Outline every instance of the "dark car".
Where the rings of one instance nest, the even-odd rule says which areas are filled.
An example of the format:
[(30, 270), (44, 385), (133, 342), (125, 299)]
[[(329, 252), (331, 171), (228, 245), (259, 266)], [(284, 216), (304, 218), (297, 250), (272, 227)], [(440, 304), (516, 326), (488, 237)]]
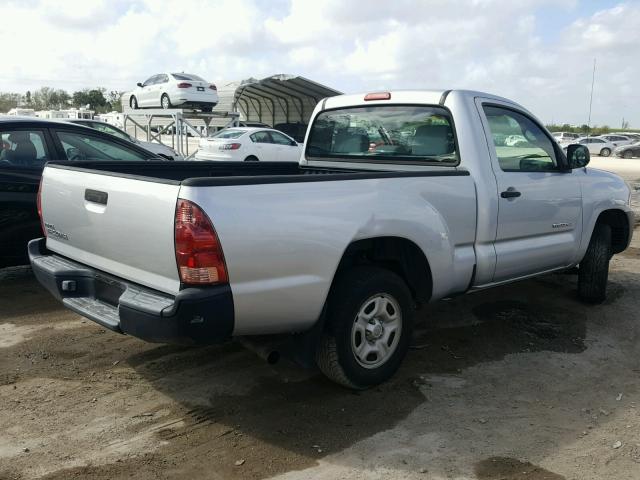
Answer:
[(276, 124), (273, 128), (282, 132), (288, 135), (298, 142), (303, 144), (307, 128), (307, 125), (303, 123), (299, 122), (292, 122), (288, 123), (284, 123)]
[(632, 144), (618, 147), (615, 149), (614, 154), (615, 156), (628, 159), (636, 157), (640, 157), (640, 141)]
[(37, 211), (37, 192), (44, 164), (49, 161), (134, 161), (158, 159), (154, 154), (129, 142), (89, 128), (71, 123), (18, 117), (0, 117), (0, 268), (28, 263), (27, 252), (27, 241), (43, 235)]

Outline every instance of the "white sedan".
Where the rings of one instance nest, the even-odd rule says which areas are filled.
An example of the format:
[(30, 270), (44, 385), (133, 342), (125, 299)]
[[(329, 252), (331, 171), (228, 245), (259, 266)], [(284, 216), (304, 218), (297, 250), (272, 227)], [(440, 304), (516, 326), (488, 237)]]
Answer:
[(211, 137), (200, 139), (198, 151), (195, 156), (195, 160), (240, 161), (285, 161), (298, 162), (302, 151), (301, 145), (290, 137), (274, 129), (241, 127), (223, 129)]
[(143, 83), (138, 83), (136, 89), (129, 93), (129, 105), (132, 109), (145, 108), (160, 108), (164, 109), (190, 107), (198, 108), (204, 112), (210, 112), (218, 102), (217, 86), (206, 81), (197, 75), (181, 73), (163, 73), (152, 76)]
[(588, 148), (590, 154), (595, 155), (606, 157), (610, 156), (615, 149), (615, 145), (603, 137), (581, 137), (568, 143), (576, 143), (584, 145)]

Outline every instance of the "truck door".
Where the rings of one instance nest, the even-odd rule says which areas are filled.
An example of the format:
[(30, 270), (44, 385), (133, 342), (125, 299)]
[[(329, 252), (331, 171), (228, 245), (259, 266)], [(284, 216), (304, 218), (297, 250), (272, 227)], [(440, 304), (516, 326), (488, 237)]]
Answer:
[(493, 281), (498, 282), (567, 266), (574, 262), (582, 231), (582, 201), (579, 177), (582, 171), (562, 172), (564, 159), (558, 147), (545, 130), (528, 114), (508, 104), (480, 98), (476, 100), (490, 151), (492, 169), (496, 178), (498, 202), (498, 219), (495, 243), (496, 265)]

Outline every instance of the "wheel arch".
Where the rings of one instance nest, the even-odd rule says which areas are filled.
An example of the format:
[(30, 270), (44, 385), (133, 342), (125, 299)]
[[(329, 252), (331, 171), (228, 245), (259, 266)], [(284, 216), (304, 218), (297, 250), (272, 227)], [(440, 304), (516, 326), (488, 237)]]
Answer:
[(356, 240), (349, 244), (342, 256), (333, 278), (331, 288), (335, 285), (337, 278), (350, 267), (362, 265), (372, 265), (387, 269), (397, 274), (404, 280), (412, 294), (413, 299), (418, 303), (425, 303), (430, 300), (433, 288), (432, 273), (428, 259), (421, 248), (414, 242), (404, 237), (382, 236)]
[(608, 209), (600, 213), (596, 221), (595, 225), (602, 224), (606, 224), (611, 228), (612, 252), (615, 254), (622, 252), (628, 245), (630, 237), (630, 228), (628, 218), (625, 212), (619, 209)]

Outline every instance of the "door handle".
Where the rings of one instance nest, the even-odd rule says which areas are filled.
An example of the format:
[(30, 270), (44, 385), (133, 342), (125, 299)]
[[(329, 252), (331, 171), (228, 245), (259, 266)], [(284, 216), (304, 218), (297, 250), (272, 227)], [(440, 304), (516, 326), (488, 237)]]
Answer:
[(106, 205), (108, 200), (108, 194), (109, 193), (90, 189), (86, 189), (84, 197), (86, 201), (103, 205)]
[(509, 190), (501, 192), (501, 197), (504, 198), (514, 198), (519, 197), (521, 196), (521, 192), (517, 192), (519, 191), (509, 189)]

